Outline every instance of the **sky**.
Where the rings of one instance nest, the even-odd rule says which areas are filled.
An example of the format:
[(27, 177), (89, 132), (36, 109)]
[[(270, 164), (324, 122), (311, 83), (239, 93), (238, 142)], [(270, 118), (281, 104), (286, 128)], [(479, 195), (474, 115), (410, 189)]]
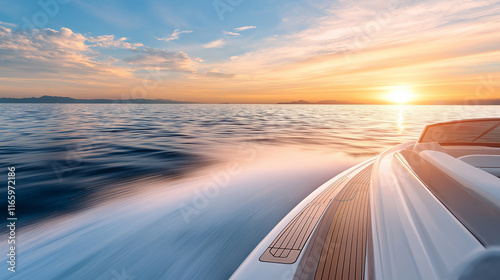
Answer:
[(340, 0), (334, 1), (312, 0), (193, 0), (187, 1), (155, 0), (136, 1), (126, 0), (61, 0), (15, 1), (0, 0), (0, 97), (37, 97), (45, 95), (91, 98), (127, 99), (144, 98), (216, 103), (270, 103), (306, 100), (313, 102), (328, 100), (368, 103), (399, 101), (414, 102), (452, 100), (462, 104), (482, 99), (500, 99), (500, 2), (487, 0), (441, 0), (425, 1), (403, 0)]

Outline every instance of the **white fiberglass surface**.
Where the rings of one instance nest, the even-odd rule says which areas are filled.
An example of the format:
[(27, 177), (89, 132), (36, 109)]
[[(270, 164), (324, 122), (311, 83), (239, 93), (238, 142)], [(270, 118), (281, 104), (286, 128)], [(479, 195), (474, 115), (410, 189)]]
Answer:
[(381, 158), (374, 171), (375, 176), (372, 182), (372, 223), (374, 246), (374, 265), (376, 279), (446, 279), (461, 261), (467, 256), (484, 248), (463, 226), (412, 174), (396, 157), (394, 153), (390, 152)]
[(500, 208), (500, 179), (489, 173), (442, 152), (434, 151), (424, 151), (420, 153), (423, 158), (459, 183), (470, 191), (477, 194), (485, 200)]

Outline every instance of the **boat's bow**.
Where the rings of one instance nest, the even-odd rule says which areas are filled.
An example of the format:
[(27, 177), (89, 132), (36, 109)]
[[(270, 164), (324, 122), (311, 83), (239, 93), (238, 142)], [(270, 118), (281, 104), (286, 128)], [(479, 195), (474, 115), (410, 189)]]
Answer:
[(462, 279), (500, 279), (500, 179), (497, 174), (500, 170), (500, 118), (446, 123), (428, 126), (418, 141), (399, 145), (383, 153), (375, 159), (364, 162), (346, 171), (327, 182), (310, 195), (282, 220), (276, 227), (257, 247), (234, 274), (232, 279)]

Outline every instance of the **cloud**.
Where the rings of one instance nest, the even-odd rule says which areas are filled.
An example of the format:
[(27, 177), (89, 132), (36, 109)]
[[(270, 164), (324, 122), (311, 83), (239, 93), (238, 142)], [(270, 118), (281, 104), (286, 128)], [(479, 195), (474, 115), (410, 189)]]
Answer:
[(234, 78), (237, 76), (234, 74), (230, 74), (219, 72), (215, 70), (212, 70), (205, 72), (203, 75), (210, 78)]
[(229, 37), (230, 36), (235, 36), (233, 37), (240, 36), (242, 35), (238, 32), (239, 32), (247, 30), (256, 28), (256, 26), (243, 26), (245, 27), (234, 28), (233, 30), (237, 32), (226, 31), (223, 31), (223, 34)]
[(59, 31), (51, 29), (35, 30), (28, 32), (20, 32), (22, 31), (13, 32), (10, 28), (0, 27), (0, 49), (5, 52), (12, 51), (19, 51), (19, 54), (28, 54), (34, 58), (57, 54), (62, 55), (68, 55), (76, 53), (91, 51), (85, 43), (86, 39), (82, 34), (74, 33), (69, 29), (62, 27)]
[(16, 24), (9, 23), (0, 21), (0, 25), (2, 25), (12, 27), (16, 27)]
[[(161, 79), (170, 79), (169, 84), (181, 84), (178, 74), (173, 81), (170, 75), (171, 72), (182, 74), (187, 77), (192, 76), (198, 76), (198, 68), (202, 67), (204, 61), (199, 58), (192, 58), (183, 51), (170, 51), (147, 47), (139, 43), (129, 43), (125, 37), (117, 38), (113, 35), (89, 36), (74, 32), (66, 27), (59, 30), (47, 29), (24, 31), (14, 31), (0, 24), (0, 86), (3, 92), (17, 93), (21, 95), (45, 94), (49, 92), (53, 94), (69, 95), (76, 94), (82, 97), (93, 95), (106, 94), (111, 98), (115, 98), (141, 84), (144, 77), (148, 77), (149, 70), (160, 71)], [(124, 49), (132, 54), (129, 58), (121, 59), (108, 55), (104, 55), (97, 51), (100, 48), (117, 48)], [(160, 91), (163, 85), (158, 85)], [(120, 55), (127, 54), (120, 51)]]
[[(245, 26), (243, 27), (234, 28), (233, 30), (237, 32), (227, 31), (223, 31), (223, 35), (228, 39), (240, 36), (242, 35), (238, 32), (248, 30), (251, 29), (256, 28), (256, 26)], [(228, 43), (223, 39), (219, 39), (214, 41), (213, 41), (203, 45), (204, 48), (218, 48), (222, 47)]]
[(203, 45), (204, 48), (219, 48), (225, 45), (226, 43), (223, 39), (219, 39), (214, 41), (213, 41), (209, 43)]
[[(117, 77), (133, 78), (133, 71), (152, 68), (166, 71), (195, 73), (203, 60), (199, 58), (192, 59), (185, 53), (181, 51), (174, 52), (142, 46), (143, 44), (126, 42), (127, 38), (123, 37), (116, 39), (114, 35), (91, 36), (87, 37), (64, 27), (59, 30), (48, 29), (15, 32), (8, 28), (0, 25), (0, 72), (4, 77), (16, 75), (25, 78), (47, 79), (56, 77), (57, 80), (74, 79), (82, 80), (89, 78), (100, 80), (108, 79), (110, 81)], [(94, 49), (98, 48), (119, 48), (129, 50), (137, 55), (121, 60), (112, 57), (104, 56)]]
[(223, 34), (229, 36), (240, 36), (241, 34), (234, 32), (227, 31), (223, 31)]
[(254, 29), (257, 27), (255, 26), (244, 26), (242, 27), (234, 28), (234, 32), (235, 31), (239, 32), (247, 30)]
[(48, 92), (53, 93), (67, 94), (71, 92), (79, 92), (84, 96), (96, 90), (109, 91), (131, 87), (131, 83), (135, 80), (131, 68), (114, 65), (114, 59), (102, 59), (99, 53), (95, 52), (86, 44), (87, 38), (83, 35), (66, 28), (58, 30), (48, 29), (25, 31), (14, 31), (0, 26), (0, 83), (4, 91), (15, 92), (22, 94), (44, 94)]
[(132, 43), (124, 42), (128, 39), (125, 37), (121, 37), (120, 39), (116, 40), (114, 35), (101, 35), (103, 36), (91, 37), (87, 38), (88, 43), (89, 42), (94, 44), (89, 46), (94, 47), (101, 47), (108, 48), (115, 47), (113, 48), (134, 49), (145, 46), (141, 43)]
[(162, 38), (156, 38), (156, 39), (168, 42), (170, 41), (179, 39), (180, 35), (183, 34), (192, 33), (192, 31), (188, 30), (182, 31), (179, 29), (175, 29), (173, 33), (172, 33), (170, 37)]
[(139, 54), (129, 58), (124, 59), (126, 62), (137, 65), (145, 69), (154, 69), (166, 71), (181, 72), (188, 72), (193, 73), (197, 71), (197, 67), (202, 60), (196, 58), (192, 59), (185, 53), (181, 51), (175, 52), (160, 49), (150, 48), (148, 47), (140, 50), (136, 50)]

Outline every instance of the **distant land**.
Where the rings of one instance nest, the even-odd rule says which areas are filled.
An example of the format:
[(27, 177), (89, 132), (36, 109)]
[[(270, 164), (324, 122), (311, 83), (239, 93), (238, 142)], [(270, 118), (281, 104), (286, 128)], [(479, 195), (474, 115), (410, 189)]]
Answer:
[[(457, 101), (446, 100), (432, 101), (427, 101), (411, 102), (407, 105), (500, 105), (500, 99), (478, 99), (476, 100), (465, 100), (461, 102)], [(387, 104), (394, 105), (394, 104), (387, 102), (379, 101), (381, 102), (359, 103), (355, 103), (343, 101), (331, 100), (325, 100), (321, 101), (313, 102), (302, 100), (297, 101), (285, 102), (276, 103), (279, 104), (308, 104), (312, 105), (317, 104), (346, 104), (369, 105), (383, 105)]]
[[(107, 104), (114, 103), (118, 104), (123, 103), (130, 104), (204, 104), (201, 102), (191, 102), (166, 99), (116, 99), (118, 100), (110, 99), (78, 99), (69, 97), (51, 96), (46, 95), (41, 97), (19, 98), (0, 98), (0, 103), (50, 103), (73, 104)], [(466, 100), (461, 102), (448, 100), (410, 102), (409, 105), (500, 105), (500, 99), (480, 99), (476, 100)], [(376, 102), (352, 102), (333, 100), (327, 100), (312, 102), (304, 100), (297, 100), (299, 101), (281, 102), (275, 104), (289, 104), (293, 105), (295, 104), (314, 105), (329, 104), (362, 105), (387, 105), (385, 104), (395, 105), (391, 103), (382, 101)], [(221, 104), (233, 104), (231, 103), (218, 103)]]
[(332, 100), (328, 100), (313, 102), (311, 102), (303, 100), (299, 100), (297, 101), (286, 102), (276, 103), (279, 104), (361, 104), (359, 103), (353, 103), (342, 101)]
[(191, 102), (179, 101), (167, 99), (128, 99), (124, 100), (100, 99), (77, 99), (68, 97), (50, 96), (41, 96), (43, 97), (19, 98), (0, 98), (0, 103), (55, 103), (78, 104), (96, 104), (119, 103), (123, 103), (146, 104), (192, 104), (196, 102)]

